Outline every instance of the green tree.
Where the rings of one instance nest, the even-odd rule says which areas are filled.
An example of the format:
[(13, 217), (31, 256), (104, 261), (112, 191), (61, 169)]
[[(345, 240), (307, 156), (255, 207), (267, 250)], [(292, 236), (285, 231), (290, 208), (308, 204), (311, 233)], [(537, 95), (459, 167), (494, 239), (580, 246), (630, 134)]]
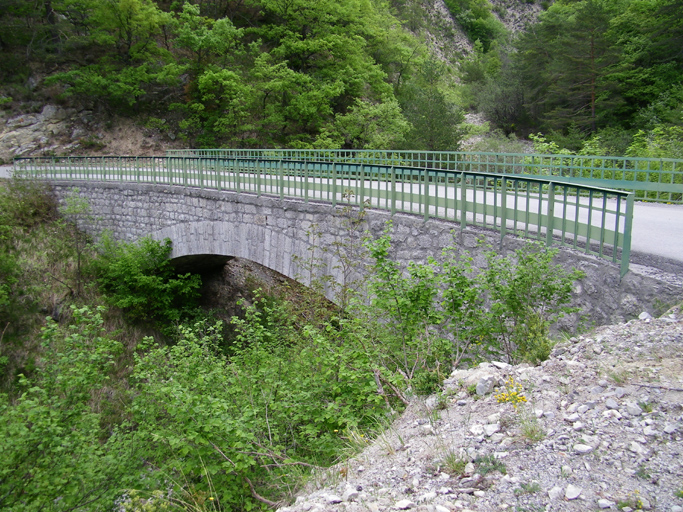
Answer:
[(464, 115), (459, 107), (447, 98), (443, 91), (446, 72), (443, 65), (433, 61), (425, 63), (420, 74), (404, 86), (400, 99), (405, 117), (412, 124), (412, 129), (408, 133), (404, 144), (407, 149), (436, 151), (443, 150), (458, 151), (464, 134), (462, 126)]
[(169, 238), (160, 243), (146, 236), (135, 243), (116, 242), (105, 237), (101, 245), (101, 254), (93, 263), (99, 285), (111, 304), (126, 311), (134, 321), (153, 319), (163, 327), (169, 329), (197, 307), (198, 288), (202, 285), (200, 276), (189, 274), (177, 275), (168, 260), (173, 247)]
[(619, 101), (613, 76), (619, 62), (619, 50), (609, 37), (610, 19), (618, 7), (616, 3), (603, 0), (582, 0), (577, 2), (557, 2), (541, 15), (539, 22), (520, 38), (518, 45), (524, 79), (527, 87), (532, 113), (550, 128), (563, 129), (573, 123), (581, 129), (594, 132), (603, 124), (610, 111)]

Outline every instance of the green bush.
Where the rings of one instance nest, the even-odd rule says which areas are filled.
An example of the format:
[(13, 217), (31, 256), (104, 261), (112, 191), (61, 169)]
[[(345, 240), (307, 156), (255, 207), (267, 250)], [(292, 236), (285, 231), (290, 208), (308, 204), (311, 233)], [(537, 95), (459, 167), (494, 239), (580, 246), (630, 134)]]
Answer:
[(584, 275), (578, 271), (567, 271), (552, 262), (557, 252), (531, 244), (505, 258), (492, 251), (487, 253), (487, 267), (480, 270), (473, 269), (469, 254), (460, 255), (455, 247), (446, 248), (441, 262), (431, 259), (425, 264), (409, 263), (405, 268), (389, 258), (391, 239), (388, 231), (381, 237), (367, 245), (374, 261), (374, 276), (371, 282), (372, 304), (377, 325), (372, 328), (381, 333), (382, 345), (381, 359), (386, 368), (403, 376), (408, 384), (425, 391), (440, 367), (449, 368), (464, 361), (503, 356), (514, 363), (524, 360), (535, 364), (548, 358), (551, 347), (549, 339), (550, 326), (565, 314), (576, 311), (569, 306), (574, 281)]
[(121, 351), (121, 345), (104, 334), (101, 314), (86, 307), (73, 310), (73, 324), (62, 327), (49, 320), (42, 337), (46, 356), (42, 363), (44, 369), (32, 382), (21, 376), (19, 398), (13, 401), (5, 394), (0, 394), (0, 439), (0, 509), (31, 512), (42, 510), (100, 510), (111, 509), (123, 486), (141, 470), (142, 460), (135, 457), (129, 439), (120, 432), (102, 432), (98, 408), (106, 396), (103, 392), (112, 373), (114, 361)]
[(169, 261), (172, 245), (170, 239), (165, 239), (162, 243), (146, 236), (135, 243), (116, 242), (105, 236), (101, 244), (101, 254), (93, 264), (98, 283), (111, 305), (121, 308), (135, 320), (151, 319), (162, 325), (175, 324), (192, 313), (197, 308), (201, 280), (200, 276), (191, 274), (179, 275), (174, 271)]

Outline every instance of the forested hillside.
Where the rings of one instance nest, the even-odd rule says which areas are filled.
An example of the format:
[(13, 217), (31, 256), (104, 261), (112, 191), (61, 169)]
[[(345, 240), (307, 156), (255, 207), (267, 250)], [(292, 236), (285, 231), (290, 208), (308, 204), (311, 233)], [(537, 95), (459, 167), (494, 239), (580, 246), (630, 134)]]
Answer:
[(207, 147), (248, 147), (457, 149), (464, 134), (462, 111), (483, 111), (493, 129), (521, 137), (540, 131), (561, 147), (595, 152), (649, 154), (680, 152), (683, 96), (683, 0), (595, 0), (540, 2), (529, 0), (391, 0), (192, 0), (1, 0), (0, 5), (0, 92), (4, 108), (19, 110), (28, 101), (89, 105), (101, 113), (132, 117), (147, 128), (177, 133), (188, 145)]

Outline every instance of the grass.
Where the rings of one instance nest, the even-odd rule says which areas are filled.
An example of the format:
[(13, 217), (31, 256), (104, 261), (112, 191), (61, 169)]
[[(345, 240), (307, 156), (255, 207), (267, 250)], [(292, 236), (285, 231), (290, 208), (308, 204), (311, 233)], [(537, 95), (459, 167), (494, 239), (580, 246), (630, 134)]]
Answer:
[(483, 476), (493, 472), (497, 471), (503, 474), (507, 474), (507, 470), (505, 464), (492, 454), (477, 457), (474, 461), (477, 467), (477, 472)]
[(607, 375), (615, 384), (620, 385), (624, 384), (628, 379), (628, 372), (623, 369), (616, 369), (607, 372)]
[(637, 403), (640, 408), (641, 408), (644, 413), (651, 413), (653, 410), (653, 406), (651, 403), (642, 401)]
[(523, 483), (517, 488), (513, 491), (515, 495), (532, 494), (536, 493), (541, 491), (541, 487), (539, 483), (535, 481), (528, 483)]
[(539, 442), (545, 438), (546, 434), (533, 413), (526, 412), (521, 414), (520, 415), (520, 436), (528, 443), (534, 443)]
[(452, 476), (462, 476), (465, 472), (465, 468), (468, 462), (462, 455), (453, 451), (448, 451), (441, 462), (442, 470)]
[(644, 464), (641, 464), (638, 468), (635, 473), (635, 476), (641, 479), (645, 480), (649, 480), (651, 477), (651, 475)]

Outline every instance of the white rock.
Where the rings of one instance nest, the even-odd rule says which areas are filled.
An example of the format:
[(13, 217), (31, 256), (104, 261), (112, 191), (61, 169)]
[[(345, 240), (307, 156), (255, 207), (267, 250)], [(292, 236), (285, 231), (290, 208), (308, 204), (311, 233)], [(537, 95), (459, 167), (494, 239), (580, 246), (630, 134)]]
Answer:
[(641, 445), (634, 441), (632, 442), (631, 442), (628, 449), (632, 452), (636, 454), (642, 454), (643, 450), (641, 446)]
[(396, 503), (394, 507), (399, 510), (407, 510), (416, 507), (415, 503), (409, 500), (405, 499), (406, 500), (400, 500), (400, 501)]
[(570, 414), (569, 416), (564, 417), (564, 421), (571, 423), (574, 423), (580, 419), (580, 418), (579, 414), (575, 413), (574, 414)]
[(450, 509), (449, 509), (444, 506), (440, 505), (436, 505), (435, 508), (435, 512), (451, 512)]
[(478, 490), (474, 492), (473, 495), (480, 498), (485, 497), (485, 492), (480, 490)]
[(477, 395), (482, 396), (486, 395), (492, 391), (496, 380), (494, 376), (488, 375), (483, 377), (477, 382), (476, 387), (476, 391)]
[(615, 399), (609, 398), (605, 401), (605, 405), (607, 409), (614, 410), (618, 409), (618, 404)]
[(500, 413), (495, 413), (488, 416), (487, 415), (487, 420), (489, 424), (494, 424), (499, 422), (501, 415)]
[(479, 424), (475, 424), (470, 427), (470, 432), (475, 436), (479, 436), (484, 434), (484, 426)]
[(565, 494), (565, 498), (568, 500), (572, 500), (577, 499), (580, 495), (582, 491), (582, 489), (578, 487), (571, 484), (569, 484), (566, 489)]
[(648, 426), (645, 427), (643, 431), (644, 435), (649, 436), (656, 436), (660, 433), (657, 430), (648, 425)]
[(563, 491), (561, 487), (557, 486), (555, 486), (548, 491), (548, 495), (551, 500), (556, 500), (561, 498), (563, 494)]
[(356, 489), (351, 488), (347, 488), (343, 495), (342, 496), (342, 500), (345, 502), (350, 502), (355, 501), (358, 499), (359, 493)]
[(673, 434), (678, 431), (678, 426), (674, 424), (670, 424), (670, 423), (665, 425), (664, 429), (663, 429), (666, 434)]
[(647, 312), (645, 311), (640, 313), (639, 318), (641, 320), (648, 320), (654, 318)]
[(487, 437), (489, 437), (496, 433), (500, 431), (500, 424), (496, 423), (497, 424), (489, 424), (484, 426), (484, 431)]
[(629, 415), (634, 416), (640, 416), (643, 412), (641, 408), (637, 404), (632, 402), (628, 402), (626, 405), (626, 411)]
[(420, 502), (432, 501), (433, 500), (437, 497), (437, 493), (432, 491), (432, 492), (427, 493), (419, 497), (418, 500)]
[(507, 369), (511, 367), (511, 365), (503, 362), (495, 361), (491, 361), (491, 364), (497, 368), (503, 370)]
[(615, 505), (615, 502), (605, 499), (599, 499), (597, 503), (598, 503), (599, 508), (603, 509), (607, 509)]
[(328, 495), (325, 497), (325, 501), (329, 504), (337, 504), (342, 502), (343, 500), (339, 496), (335, 495)]
[(573, 446), (574, 450), (578, 453), (581, 454), (585, 454), (589, 453), (593, 451), (592, 447), (588, 445), (578, 443)]

